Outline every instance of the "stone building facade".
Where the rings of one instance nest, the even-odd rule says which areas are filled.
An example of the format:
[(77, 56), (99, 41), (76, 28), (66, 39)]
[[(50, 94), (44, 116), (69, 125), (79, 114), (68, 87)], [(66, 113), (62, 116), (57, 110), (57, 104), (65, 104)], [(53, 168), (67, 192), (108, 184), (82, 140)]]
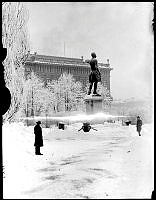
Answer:
[[(29, 52), (27, 60), (25, 63), (25, 74), (26, 76), (32, 72), (32, 71), (42, 79), (45, 83), (52, 80), (57, 80), (64, 72), (72, 74), (76, 81), (78, 81), (82, 82), (84, 86), (89, 82), (90, 65), (83, 60), (83, 56), (82, 58), (76, 58), (60, 57), (56, 56), (38, 55), (37, 53), (31, 54)], [(113, 68), (110, 67), (109, 60), (107, 60), (107, 64), (102, 63), (98, 63), (99, 69), (101, 73), (101, 77), (102, 83), (110, 92), (110, 72)]]

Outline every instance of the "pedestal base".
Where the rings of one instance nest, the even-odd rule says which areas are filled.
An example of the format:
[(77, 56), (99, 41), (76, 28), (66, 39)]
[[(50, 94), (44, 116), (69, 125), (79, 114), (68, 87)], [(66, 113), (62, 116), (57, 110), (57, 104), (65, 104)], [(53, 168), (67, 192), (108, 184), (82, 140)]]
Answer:
[(86, 105), (86, 113), (88, 114), (92, 114), (100, 112), (102, 112), (102, 100), (103, 100), (101, 96), (87, 95), (84, 100)]

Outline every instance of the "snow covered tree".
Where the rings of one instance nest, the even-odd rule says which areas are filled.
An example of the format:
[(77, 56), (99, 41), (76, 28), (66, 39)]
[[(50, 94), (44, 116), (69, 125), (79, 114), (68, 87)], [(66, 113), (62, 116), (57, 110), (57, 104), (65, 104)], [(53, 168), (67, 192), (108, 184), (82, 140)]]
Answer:
[(53, 102), (52, 100), (52, 96), (49, 90), (44, 86), (44, 82), (32, 72), (28, 78), (27, 79), (24, 86), (22, 104), (22, 108), (23, 112), (26, 117), (30, 116), (34, 116), (48, 113), (49, 112)]
[(82, 107), (84, 95), (84, 93), (82, 89), (82, 85), (80, 82), (76, 82), (72, 75), (70, 74), (65, 73), (61, 75), (57, 81), (52, 81), (51, 84), (49, 84), (50, 91), (54, 94), (54, 110), (57, 112), (62, 111), (66, 111), (77, 110), (81, 107)]
[(53, 111), (56, 113), (60, 111), (61, 98), (60, 97), (60, 90), (58, 82), (58, 80), (53, 80), (46, 85), (48, 86), (46, 86), (50, 93), (52, 97), (52, 101), (53, 103), (52, 108), (53, 106)]
[[(98, 82), (97, 91), (97, 93), (101, 95), (103, 99), (103, 107), (106, 111), (107, 110), (111, 107), (111, 102), (112, 104), (113, 99), (109, 91), (110, 90), (106, 90), (108, 89), (104, 86), (103, 85), (101, 82)], [(85, 89), (86, 94), (87, 94), (89, 86), (89, 83), (88, 83)], [(94, 88), (94, 85), (93, 86)]]
[(100, 81), (98, 84), (97, 93), (101, 94), (101, 95), (103, 99), (103, 107), (107, 109), (110, 108), (111, 104), (113, 100), (113, 99), (108, 89), (104, 86), (103, 85)]
[(64, 73), (65, 74), (62, 74), (58, 80), (59, 84), (60, 84), (61, 92), (61, 96), (63, 100), (63, 104), (65, 112), (66, 111), (77, 110), (79, 108), (81, 101), (82, 100), (84, 96), (82, 88), (82, 84), (80, 82), (76, 82), (72, 75)]
[(11, 104), (9, 109), (5, 114), (3, 117), (4, 121), (6, 120), (9, 121), (13, 120), (15, 115), (19, 109), (21, 100), (22, 99), (24, 82), (24, 70), (23, 65), (26, 59), (29, 48), (27, 32), (26, 25), (28, 19), (28, 15), (27, 10), (26, 10), (21, 2), (3, 2), (2, 5), (2, 39), (3, 47), (7, 48), (7, 56), (3, 63), (4, 67), (4, 76), (6, 84), (6, 85), (10, 91), (11, 95)]

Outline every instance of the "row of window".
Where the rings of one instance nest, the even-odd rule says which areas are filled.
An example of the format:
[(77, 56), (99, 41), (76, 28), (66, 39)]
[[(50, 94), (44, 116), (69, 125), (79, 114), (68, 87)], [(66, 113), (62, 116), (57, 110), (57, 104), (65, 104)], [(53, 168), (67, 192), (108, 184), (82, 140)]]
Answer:
[[(90, 70), (91, 69), (83, 68), (72, 68), (68, 67), (67, 69), (67, 67), (53, 66), (46, 66), (36, 65), (32, 67), (32, 70), (36, 72), (36, 71), (45, 72), (61, 73), (65, 72), (73, 74), (77, 74), (77, 72), (80, 74), (89, 74)], [(28, 67), (27, 65), (26, 70), (27, 71), (31, 71), (31, 67)]]
[[(45, 73), (43, 72), (47, 73), (50, 72), (56, 74), (54, 73), (59, 74), (61, 74), (65, 72), (70, 73), (74, 75), (79, 74), (85, 75), (86, 74), (88, 75), (90, 72), (90, 68), (82, 68), (84, 67), (79, 68), (75, 67), (76, 68), (72, 67), (71, 68), (69, 67), (52, 66), (48, 66), (36, 65), (31, 67), (27, 66), (26, 68), (26, 72), (27, 70), (28, 72), (32, 70), (31, 69), (35, 72), (41, 72)], [(101, 70), (102, 75), (104, 76), (108, 76), (109, 74), (109, 72), (105, 70)]]

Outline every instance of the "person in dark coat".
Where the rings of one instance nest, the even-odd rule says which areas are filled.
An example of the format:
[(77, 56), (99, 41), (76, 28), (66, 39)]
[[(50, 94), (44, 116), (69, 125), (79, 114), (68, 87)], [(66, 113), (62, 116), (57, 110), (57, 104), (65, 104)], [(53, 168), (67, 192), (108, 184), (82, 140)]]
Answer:
[(91, 68), (91, 72), (89, 76), (89, 80), (90, 86), (89, 85), (88, 95), (92, 94), (91, 93), (92, 87), (94, 83), (94, 87), (93, 94), (99, 96), (102, 96), (98, 94), (97, 91), (97, 85), (99, 81), (100, 83), (101, 79), (101, 74), (98, 68), (98, 63), (96, 58), (96, 54), (93, 52), (92, 54), (91, 52), (92, 59), (90, 60), (85, 61), (90, 64)]
[(35, 154), (38, 155), (44, 155), (40, 153), (40, 147), (44, 146), (43, 145), (43, 144), (42, 129), (40, 125), (42, 123), (39, 121), (35, 123), (38, 124), (34, 127), (35, 141), (34, 145), (35, 147)]
[(140, 136), (141, 136), (140, 131), (141, 133), (142, 125), (142, 121), (138, 115), (137, 120), (137, 124), (136, 125), (137, 131), (139, 135)]

